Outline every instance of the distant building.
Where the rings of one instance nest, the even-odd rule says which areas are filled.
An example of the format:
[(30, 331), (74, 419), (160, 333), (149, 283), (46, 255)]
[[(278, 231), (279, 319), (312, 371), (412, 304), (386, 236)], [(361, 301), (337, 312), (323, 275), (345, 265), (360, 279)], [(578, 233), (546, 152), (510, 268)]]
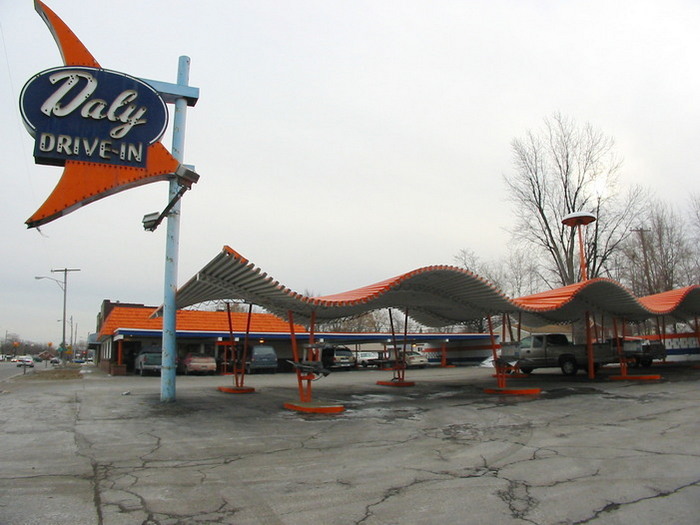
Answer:
[[(115, 375), (122, 375), (133, 371), (134, 360), (140, 351), (147, 349), (160, 349), (162, 345), (162, 317), (156, 315), (157, 307), (134, 303), (116, 303), (105, 300), (98, 315), (97, 336), (90, 346), (95, 350), (97, 365), (106, 372)], [(177, 328), (178, 358), (190, 353), (212, 356), (220, 362), (224, 359), (225, 346), (233, 337), (235, 342), (242, 344), (246, 336), (249, 315), (244, 312), (231, 312), (231, 327), (227, 311), (216, 311), (178, 310), (176, 324)], [(407, 342), (414, 349), (424, 352), (435, 365), (442, 361), (443, 348), (450, 360), (460, 364), (475, 364), (491, 354), (489, 334), (421, 333), (408, 335)], [(293, 356), (289, 322), (274, 315), (265, 313), (252, 313), (248, 337), (249, 346), (264, 343), (274, 346), (281, 363), (285, 364)], [(356, 352), (365, 344), (381, 350), (393, 346), (390, 333), (356, 333), (315, 333), (315, 341), (346, 345)], [(294, 324), (299, 352), (308, 341), (310, 334), (304, 326)], [(403, 345), (403, 334), (396, 334), (396, 346)]]

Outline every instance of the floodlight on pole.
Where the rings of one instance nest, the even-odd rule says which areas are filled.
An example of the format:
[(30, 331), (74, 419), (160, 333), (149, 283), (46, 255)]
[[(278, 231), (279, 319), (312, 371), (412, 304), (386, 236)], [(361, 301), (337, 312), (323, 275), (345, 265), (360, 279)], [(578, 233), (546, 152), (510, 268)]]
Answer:
[(588, 280), (585, 256), (582, 230), (581, 226), (587, 225), (595, 221), (597, 218), (594, 214), (587, 212), (574, 212), (566, 215), (562, 220), (562, 224), (571, 227), (576, 227), (578, 231), (580, 261), (581, 281), (585, 281)]

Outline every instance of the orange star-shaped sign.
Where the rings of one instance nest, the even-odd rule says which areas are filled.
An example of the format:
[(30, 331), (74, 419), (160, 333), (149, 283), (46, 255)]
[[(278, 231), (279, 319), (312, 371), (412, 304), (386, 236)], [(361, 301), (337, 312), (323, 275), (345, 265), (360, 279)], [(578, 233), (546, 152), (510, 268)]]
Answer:
[(129, 188), (173, 178), (181, 165), (159, 141), (167, 125), (167, 110), (161, 96), (146, 82), (124, 74), (103, 69), (66, 24), (41, 1), (35, 0), (35, 8), (47, 24), (57, 43), (65, 66), (51, 69), (38, 74), (28, 81), (22, 91), (20, 105), (25, 124), (35, 139), (34, 155), (37, 163), (64, 166), (63, 174), (53, 191), (42, 205), (26, 222), (28, 227), (38, 227), (89, 203)]

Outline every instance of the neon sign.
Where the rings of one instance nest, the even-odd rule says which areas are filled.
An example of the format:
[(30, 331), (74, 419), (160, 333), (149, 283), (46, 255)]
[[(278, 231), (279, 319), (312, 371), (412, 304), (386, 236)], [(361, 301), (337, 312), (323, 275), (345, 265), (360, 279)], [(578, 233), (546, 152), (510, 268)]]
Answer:
[(161, 138), (167, 126), (168, 114), (164, 101), (152, 87), (142, 81), (121, 73), (100, 69), (84, 67), (59, 67), (38, 74), (25, 84), (20, 97), (20, 109), (26, 126), (35, 140), (34, 156), (38, 164), (64, 165), (66, 160), (73, 160), (142, 167), (146, 165), (147, 146), (156, 142)]

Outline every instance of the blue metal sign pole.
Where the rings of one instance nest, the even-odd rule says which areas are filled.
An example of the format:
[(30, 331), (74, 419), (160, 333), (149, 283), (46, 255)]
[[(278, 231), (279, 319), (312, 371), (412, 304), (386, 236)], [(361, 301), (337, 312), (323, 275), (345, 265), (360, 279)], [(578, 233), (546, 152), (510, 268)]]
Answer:
[[(164, 280), (164, 296), (162, 342), (161, 393), (161, 402), (167, 402), (174, 401), (176, 396), (176, 366), (177, 350), (176, 327), (176, 303), (177, 277), (179, 250), (180, 212), (181, 204), (179, 198), (168, 214)], [(187, 101), (184, 97), (177, 97), (175, 101), (175, 110), (173, 124), (172, 154), (181, 164), (184, 159), (184, 148)], [(177, 78), (177, 84), (181, 86), (188, 86), (189, 80), (190, 58), (182, 55), (179, 59)], [(170, 202), (175, 198), (180, 188), (178, 181), (176, 178), (170, 181), (169, 192)]]

